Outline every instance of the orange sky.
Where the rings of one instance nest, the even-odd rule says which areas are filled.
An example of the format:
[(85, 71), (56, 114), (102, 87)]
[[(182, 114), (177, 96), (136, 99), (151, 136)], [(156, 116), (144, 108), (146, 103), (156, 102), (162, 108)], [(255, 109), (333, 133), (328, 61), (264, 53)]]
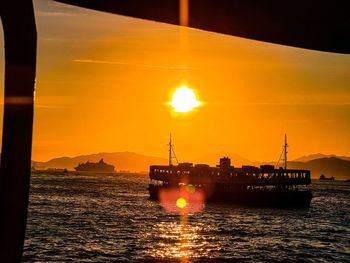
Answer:
[[(151, 155), (166, 157), (168, 136), (172, 132), (179, 161), (189, 161), (202, 155), (223, 151), (237, 153), (252, 161), (277, 160), (282, 149), (284, 132), (288, 132), (290, 159), (316, 152), (350, 155), (350, 88), (350, 55), (334, 54), (287, 47), (196, 30), (180, 29), (174, 26), (91, 11), (43, 0), (36, 0), (35, 4), (39, 38), (33, 154), (33, 160), (45, 160), (59, 156), (71, 156), (98, 152), (131, 151)], [(204, 104), (189, 114), (174, 114), (168, 104), (175, 87), (179, 86), (185, 80)], [(3, 49), (0, 54), (3, 61)], [(3, 62), (0, 67), (3, 73)]]

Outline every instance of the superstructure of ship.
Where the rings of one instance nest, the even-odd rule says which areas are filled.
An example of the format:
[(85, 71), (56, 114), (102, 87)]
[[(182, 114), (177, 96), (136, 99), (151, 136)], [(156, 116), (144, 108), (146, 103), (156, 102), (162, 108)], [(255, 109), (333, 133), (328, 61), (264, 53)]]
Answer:
[(103, 159), (100, 160), (100, 161), (96, 163), (87, 161), (86, 163), (79, 163), (77, 167), (74, 167), (75, 170), (81, 172), (92, 172), (107, 173), (111, 173), (115, 172), (115, 168), (113, 165), (105, 163)]
[(285, 135), (285, 142), (280, 160), (283, 159), (283, 167), (276, 167), (273, 165), (260, 165), (260, 167), (250, 166), (234, 167), (231, 163), (230, 158), (226, 157), (221, 158), (218, 166), (214, 167), (204, 164), (181, 163), (173, 165), (172, 160), (176, 158), (170, 136), (169, 151), (169, 165), (151, 165), (149, 174), (150, 180), (148, 189), (150, 195), (150, 199), (158, 200), (162, 191), (172, 189), (178, 189), (185, 186), (189, 186), (196, 191), (203, 193), (206, 202), (222, 202), (241, 205), (264, 206), (293, 207), (309, 207), (312, 199), (312, 194), (308, 187), (311, 183), (310, 170), (287, 169), (287, 139)]

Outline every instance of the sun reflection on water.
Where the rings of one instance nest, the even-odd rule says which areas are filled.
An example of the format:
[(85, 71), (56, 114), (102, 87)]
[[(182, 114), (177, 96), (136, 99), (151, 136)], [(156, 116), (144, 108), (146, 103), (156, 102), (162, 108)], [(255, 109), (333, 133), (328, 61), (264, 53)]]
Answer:
[(155, 240), (159, 240), (150, 252), (150, 255), (155, 258), (172, 259), (177, 259), (184, 263), (189, 262), (190, 258), (209, 257), (203, 246), (207, 245), (208, 242), (199, 234), (199, 226), (194, 226), (189, 223), (189, 218), (194, 215), (203, 212), (205, 196), (203, 191), (190, 184), (182, 181), (180, 187), (168, 188), (162, 189), (159, 193), (159, 198), (161, 206), (168, 215), (170, 219), (174, 219), (174, 221), (168, 222), (161, 222), (156, 225), (157, 236)]
[(198, 232), (200, 228), (188, 224), (188, 217), (184, 215), (180, 215), (180, 221), (176, 222), (162, 222), (156, 225), (156, 227), (158, 230), (158, 238), (159, 242), (156, 243), (153, 249), (149, 251), (149, 255), (155, 258), (172, 259), (178, 259), (182, 262), (189, 262), (188, 260), (192, 258), (209, 257), (205, 250), (201, 249), (206, 243), (202, 236)]

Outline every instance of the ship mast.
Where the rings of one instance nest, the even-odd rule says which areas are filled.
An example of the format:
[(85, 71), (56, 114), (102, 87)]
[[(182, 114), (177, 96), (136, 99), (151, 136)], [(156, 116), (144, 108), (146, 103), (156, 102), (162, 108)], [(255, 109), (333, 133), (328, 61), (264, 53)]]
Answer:
[(169, 166), (170, 166), (174, 165), (172, 163), (172, 159), (175, 159), (178, 164), (178, 161), (173, 147), (172, 140), (172, 136), (170, 132), (170, 138), (168, 146), (169, 146)]
[(286, 171), (287, 167), (287, 152), (288, 154), (287, 147), (288, 147), (287, 140), (287, 136), (285, 133), (285, 137), (284, 152), (284, 168)]
[(172, 136), (170, 132), (169, 148), (169, 166), (172, 166)]
[(287, 167), (287, 152), (288, 154), (287, 146), (288, 148), (287, 139), (287, 134), (285, 134), (285, 141), (282, 152), (278, 161), (276, 165), (276, 167), (278, 167), (281, 160), (283, 160), (283, 167), (286, 171)]

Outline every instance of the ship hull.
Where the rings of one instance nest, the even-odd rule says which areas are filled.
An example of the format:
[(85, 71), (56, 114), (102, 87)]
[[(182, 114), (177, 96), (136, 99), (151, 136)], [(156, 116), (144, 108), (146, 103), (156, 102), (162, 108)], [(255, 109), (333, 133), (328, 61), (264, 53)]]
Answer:
[[(309, 207), (311, 203), (312, 197), (311, 191), (307, 190), (280, 190), (276, 189), (272, 190), (262, 190), (234, 189), (228, 189), (220, 188), (216, 189), (215, 188), (210, 190), (204, 190), (205, 202), (217, 202), (249, 206), (283, 207)], [(149, 185), (149, 188), (148, 188), (151, 200), (159, 200), (159, 193), (163, 190), (169, 189), (169, 187), (161, 186)]]

